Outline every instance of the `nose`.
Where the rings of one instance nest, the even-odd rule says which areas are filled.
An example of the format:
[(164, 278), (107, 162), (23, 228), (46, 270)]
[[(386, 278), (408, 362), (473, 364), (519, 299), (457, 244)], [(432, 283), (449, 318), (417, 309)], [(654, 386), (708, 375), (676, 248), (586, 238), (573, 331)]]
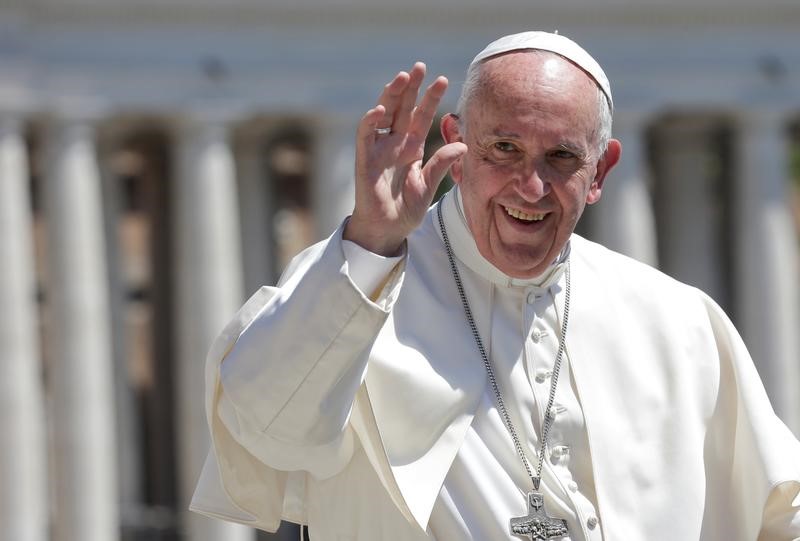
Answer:
[(544, 177), (541, 173), (541, 168), (539, 164), (531, 164), (520, 172), (517, 182), (517, 189), (521, 196), (530, 201), (536, 201), (548, 195), (551, 189), (551, 184)]

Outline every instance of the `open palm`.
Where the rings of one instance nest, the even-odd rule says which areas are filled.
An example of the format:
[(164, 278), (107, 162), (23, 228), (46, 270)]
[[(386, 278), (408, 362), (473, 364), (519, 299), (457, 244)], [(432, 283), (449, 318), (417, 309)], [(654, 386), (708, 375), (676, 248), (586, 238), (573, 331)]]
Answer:
[(442, 147), (423, 165), (424, 144), (440, 101), (448, 86), (447, 80), (440, 76), (426, 90), (417, 106), (417, 98), (425, 72), (425, 65), (418, 61), (409, 72), (401, 72), (384, 88), (377, 105), (365, 114), (358, 125), (356, 151), (356, 200), (354, 212), (345, 230), (344, 237), (371, 251), (383, 255), (395, 255), (400, 252), (405, 238), (420, 224), (438, 186), (451, 164), (467, 152), (464, 143), (451, 143)]

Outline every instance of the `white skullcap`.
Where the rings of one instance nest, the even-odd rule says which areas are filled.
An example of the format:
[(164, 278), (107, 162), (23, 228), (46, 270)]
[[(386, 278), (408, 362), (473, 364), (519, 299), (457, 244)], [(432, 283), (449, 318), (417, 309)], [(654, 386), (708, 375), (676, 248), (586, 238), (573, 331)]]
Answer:
[(607, 97), (611, 110), (613, 110), (613, 103), (609, 82), (603, 70), (593, 57), (579, 45), (567, 37), (554, 33), (539, 31), (528, 31), (502, 37), (491, 43), (472, 60), (470, 67), (486, 59), (506, 52), (529, 49), (543, 50), (555, 53), (569, 60), (582, 69), (592, 77)]

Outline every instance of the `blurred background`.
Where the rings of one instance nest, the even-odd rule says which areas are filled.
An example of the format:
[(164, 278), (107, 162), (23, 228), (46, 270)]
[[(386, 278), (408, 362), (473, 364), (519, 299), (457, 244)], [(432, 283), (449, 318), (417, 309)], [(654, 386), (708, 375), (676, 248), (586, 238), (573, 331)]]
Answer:
[[(352, 208), (353, 135), (357, 119), (373, 104), (385, 82), (418, 59), (453, 82), (442, 111), (452, 110), (468, 62), (485, 44), (501, 35), (529, 29), (557, 30), (583, 44), (607, 70), (615, 97), (614, 135), (624, 143), (623, 159), (606, 184), (600, 204), (588, 210), (578, 232), (708, 291), (731, 316), (747, 342), (778, 414), (800, 435), (800, 270), (800, 4), (794, 0), (562, 0), (549, 6), (517, 0), (0, 0), (0, 467), (0, 539), (18, 541), (245, 541), (298, 538), (291, 524), (274, 536), (206, 519), (185, 511), (209, 444), (203, 408), (203, 364), (209, 343), (247, 296), (262, 284), (272, 284), (291, 255), (331, 232)], [(441, 143), (433, 132), (430, 147)]]

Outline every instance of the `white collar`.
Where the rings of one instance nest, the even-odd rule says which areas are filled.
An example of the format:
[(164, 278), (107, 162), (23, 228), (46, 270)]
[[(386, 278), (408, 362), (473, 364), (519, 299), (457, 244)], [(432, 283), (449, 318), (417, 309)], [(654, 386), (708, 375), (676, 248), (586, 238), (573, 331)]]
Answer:
[[(509, 276), (500, 270), (482, 256), (469, 229), (464, 212), (462, 198), (459, 187), (455, 186), (452, 190), (441, 199), (443, 218), (454, 254), (459, 261), (475, 272), (497, 285), (505, 287), (528, 287), (533, 286), (538, 288), (547, 289), (558, 281), (563, 274), (570, 251), (569, 241), (557, 259), (542, 275), (528, 279), (520, 279)], [(442, 235), (441, 231), (437, 228), (438, 235)]]

